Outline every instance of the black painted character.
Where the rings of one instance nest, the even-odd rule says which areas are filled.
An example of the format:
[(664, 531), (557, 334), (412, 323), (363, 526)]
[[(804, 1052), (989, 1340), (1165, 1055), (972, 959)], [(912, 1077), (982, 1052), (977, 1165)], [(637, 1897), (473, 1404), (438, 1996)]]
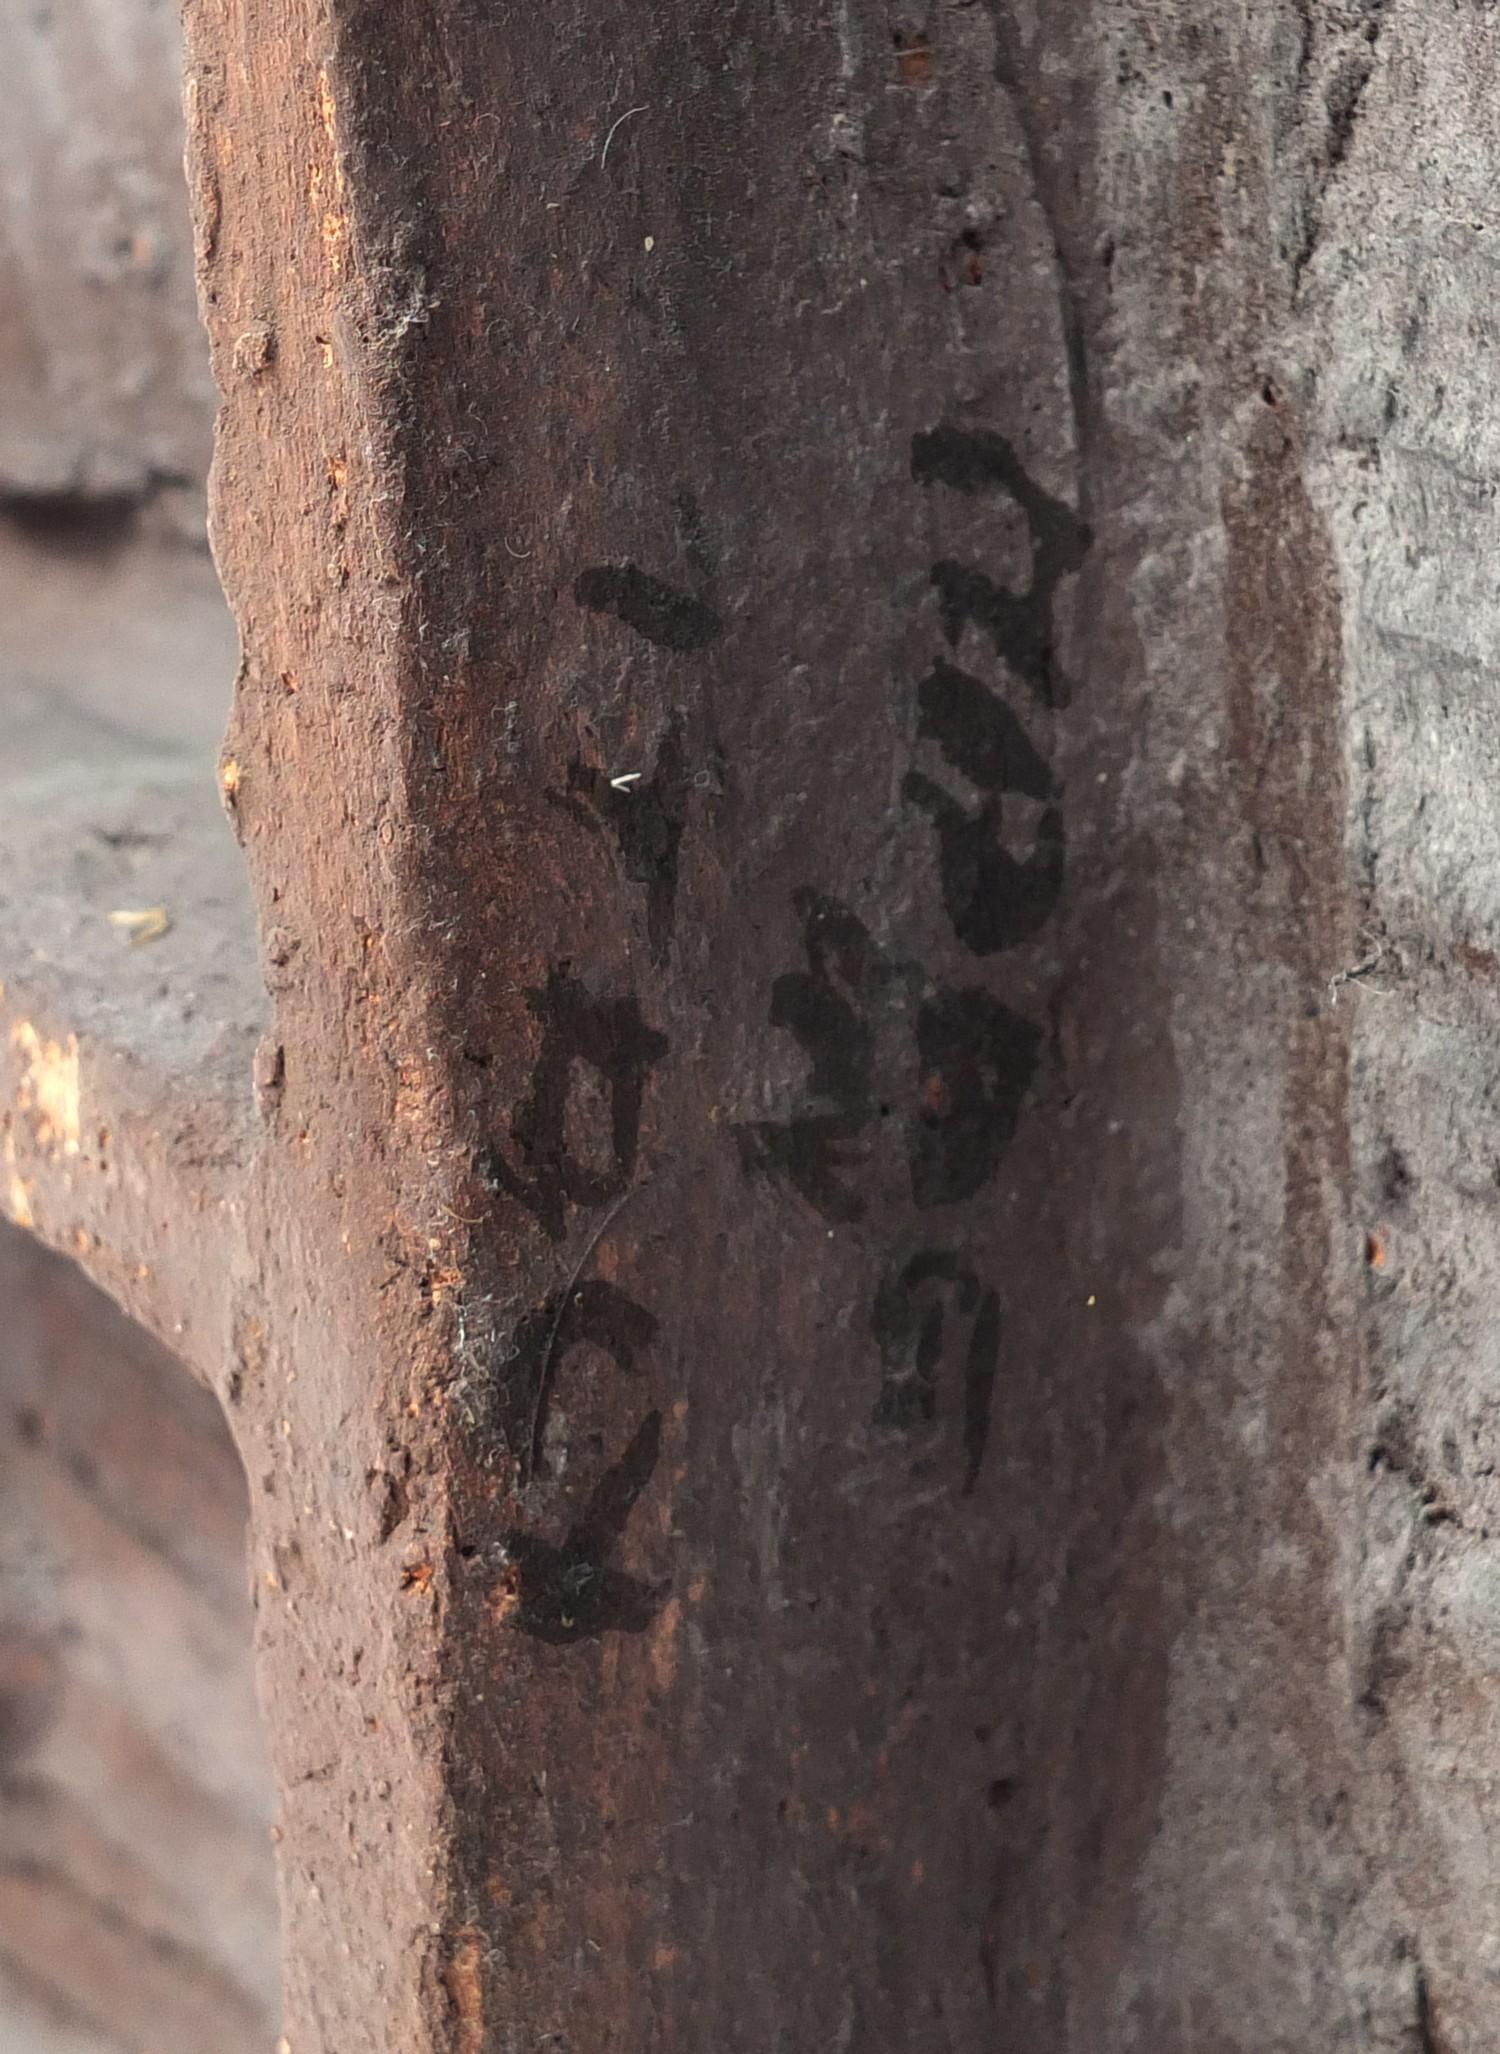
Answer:
[(923, 1002), (917, 1017), (917, 1051), (920, 1082), (919, 1107), (908, 1128), (908, 1156), (914, 1202), (921, 1208), (969, 1200), (992, 1179), (1017, 1129), (1038, 1065), (1043, 1033), (1036, 1023), (1014, 1012), (982, 989), (941, 990)]
[(680, 847), (688, 815), (689, 781), (686, 776), (682, 716), (675, 713), (666, 727), (650, 776), (630, 776), (627, 781), (613, 778), (604, 769), (576, 760), (569, 767), (567, 792), (556, 798), (584, 826), (613, 833), (628, 878), (647, 889), (647, 937), (653, 961), (663, 964), (670, 949), (677, 891)]
[(646, 1488), (657, 1465), (661, 1446), (661, 1414), (653, 1409), (641, 1423), (621, 1459), (608, 1470), (595, 1487), (582, 1514), (559, 1546), (522, 1530), (511, 1530), (502, 1537), (511, 1575), (511, 1622), (516, 1630), (555, 1645), (569, 1645), (611, 1631), (640, 1632), (650, 1624), (662, 1602), (662, 1588), (610, 1565), (635, 1505)]
[(881, 1281), (872, 1310), (872, 1325), (881, 1361), (881, 1384), (874, 1412), (874, 1424), (909, 1436), (936, 1423), (939, 1406), (938, 1378), (945, 1358), (949, 1312), (955, 1310), (971, 1321), (962, 1370), (963, 1444), (965, 1455), (964, 1496), (976, 1487), (988, 1438), (1001, 1335), (1001, 1317), (997, 1293), (982, 1289), (973, 1271), (957, 1255), (924, 1249)]
[(547, 1421), (557, 1374), (572, 1348), (589, 1344), (609, 1356), (617, 1369), (627, 1375), (639, 1375), (638, 1356), (650, 1346), (659, 1330), (655, 1316), (613, 1283), (598, 1278), (559, 1289), (519, 1323), (514, 1335), (514, 1347), (498, 1402), (500, 1428), (516, 1462), (522, 1485), (543, 1472)]
[(1066, 706), (1073, 687), (1057, 662), (1053, 642), (1053, 606), (1063, 578), (1081, 568), (1091, 540), (1088, 528), (1070, 508), (1034, 482), (1008, 439), (992, 431), (943, 422), (931, 430), (913, 436), (910, 474), (919, 485), (939, 483), (971, 496), (998, 490), (1011, 498), (1026, 519), (1032, 551), (1031, 581), (1019, 593), (973, 568), (945, 558), (933, 567), (932, 582), (938, 593), (945, 636), (954, 649), (970, 622), (987, 634), (997, 654), (1047, 707)]
[[(529, 1207), (552, 1239), (563, 1238), (569, 1204), (594, 1209), (622, 1195), (636, 1167), (645, 1084), (652, 1070), (668, 1051), (667, 1039), (644, 1023), (634, 995), (597, 1000), (566, 966), (551, 968), (545, 990), (528, 993), (528, 1006), (542, 1027), (542, 1042), (529, 1093), (513, 1115), (509, 1136), (522, 1162), (518, 1168), (497, 1145), (487, 1152), (482, 1166), (493, 1183)], [(608, 1101), (608, 1132), (594, 1137), (604, 1145), (586, 1159), (579, 1152), (579, 1138), (573, 1130), (579, 1069), (596, 1073), (605, 1085)], [(610, 1167), (599, 1167), (607, 1150)]]
[(862, 1218), (866, 1202), (848, 1181), (867, 1156), (862, 1138), (874, 1114), (875, 1033), (870, 1021), (871, 1008), (904, 973), (890, 964), (858, 918), (841, 902), (804, 886), (792, 900), (802, 922), (808, 970), (783, 973), (773, 984), (769, 1023), (794, 1035), (809, 1060), (808, 1095), (820, 1108), (779, 1121), (742, 1122), (732, 1129), (747, 1171), (788, 1181), (826, 1220), (843, 1224)]
[[(1042, 930), (1057, 904), (1064, 877), (1065, 837), (1051, 773), (1011, 709), (969, 674), (939, 658), (919, 687), (919, 738), (936, 742), (946, 761), (976, 785), (982, 795), (976, 811), (921, 771), (906, 774), (902, 795), (927, 813), (937, 833), (943, 902), (959, 938), (977, 955), (992, 954), (1030, 940)], [(1035, 816), (1027, 853), (1013, 855), (1005, 840), (1006, 815), (1021, 799)]]
[[(739, 1123), (732, 1129), (746, 1170), (789, 1183), (822, 1217), (838, 1225), (863, 1219), (867, 1202), (852, 1180), (869, 1164), (871, 1130), (890, 1106), (877, 1106), (877, 1072), (907, 1109), (906, 1149), (913, 1199), (922, 1208), (969, 1200), (992, 1178), (1018, 1127), (1039, 1062), (1041, 1028), (979, 988), (934, 987), (916, 966), (891, 961), (846, 904), (805, 887), (793, 899), (803, 923), (808, 970), (784, 973), (773, 984), (769, 1024), (792, 1033), (810, 1062), (806, 1090), (812, 1108), (782, 1120)], [(901, 1054), (878, 1061), (876, 1024), (895, 1028)]]
[(682, 592), (631, 563), (592, 566), (579, 574), (574, 583), (575, 601), (591, 611), (612, 615), (652, 644), (681, 654), (704, 649), (724, 634), (723, 620), (707, 602)]

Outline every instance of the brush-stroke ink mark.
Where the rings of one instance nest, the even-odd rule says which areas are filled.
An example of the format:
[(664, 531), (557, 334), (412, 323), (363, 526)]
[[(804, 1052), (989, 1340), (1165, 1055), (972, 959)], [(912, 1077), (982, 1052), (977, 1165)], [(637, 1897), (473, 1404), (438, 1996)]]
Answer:
[(857, 917), (842, 902), (803, 886), (792, 900), (802, 922), (808, 970), (783, 973), (773, 984), (769, 1023), (794, 1035), (808, 1061), (807, 1095), (817, 1108), (780, 1121), (741, 1122), (732, 1129), (746, 1172), (788, 1182), (824, 1219), (848, 1224), (863, 1217), (866, 1202), (848, 1180), (865, 1159), (859, 1140), (873, 1117), (876, 1040), (869, 1009), (904, 972), (890, 964)]
[(567, 792), (551, 796), (574, 818), (592, 831), (613, 834), (627, 878), (646, 889), (647, 938), (653, 962), (665, 963), (672, 941), (678, 883), (680, 847), (688, 815), (689, 780), (686, 775), (683, 716), (674, 712), (662, 737), (651, 772), (622, 789), (613, 783), (608, 770), (575, 759), (569, 767)]
[(513, 1629), (555, 1646), (571, 1645), (612, 1631), (637, 1633), (648, 1627), (661, 1606), (662, 1587), (628, 1574), (611, 1564), (632, 1512), (657, 1467), (661, 1450), (661, 1413), (653, 1409), (642, 1422), (620, 1460), (610, 1467), (592, 1492), (584, 1510), (559, 1546), (516, 1528), (501, 1537), (512, 1571)]
[(592, 1346), (607, 1356), (618, 1371), (630, 1377), (641, 1374), (637, 1358), (654, 1342), (659, 1324), (650, 1312), (613, 1283), (595, 1279), (560, 1288), (519, 1323), (513, 1337), (513, 1352), (497, 1402), (499, 1428), (515, 1459), (522, 1486), (545, 1473), (545, 1438), (553, 1391), (567, 1357), (578, 1346)]
[(989, 636), (996, 653), (1048, 708), (1067, 705), (1073, 686), (1056, 661), (1052, 612), (1062, 580), (1082, 567), (1091, 539), (1088, 529), (1072, 509), (1037, 484), (1029, 475), (1008, 438), (988, 429), (967, 429), (946, 420), (912, 438), (911, 475), (919, 485), (941, 484), (970, 497), (1000, 491), (1012, 499), (1026, 520), (1032, 551), (1031, 582), (1020, 592), (950, 558), (936, 563), (930, 576), (938, 595), (945, 637), (954, 649), (970, 623)]
[(914, 1202), (922, 1208), (971, 1200), (994, 1176), (1016, 1132), (1037, 1069), (1042, 1041), (1042, 1029), (980, 988), (940, 991), (923, 1002), (917, 1017), (917, 1053), (921, 1081), (919, 1109), (909, 1128), (909, 1164)]
[(939, 1412), (939, 1375), (946, 1357), (950, 1311), (970, 1319), (969, 1336), (962, 1367), (962, 1437), (965, 1459), (963, 1494), (970, 1495), (976, 1486), (988, 1439), (1001, 1336), (1001, 1318), (997, 1293), (982, 1289), (972, 1269), (954, 1255), (929, 1248), (912, 1257), (900, 1271), (887, 1274), (879, 1286), (872, 1311), (872, 1326), (881, 1362), (881, 1384), (874, 1412), (874, 1425), (910, 1436), (936, 1424)]
[[(1054, 912), (1064, 881), (1065, 833), (1051, 772), (1014, 713), (976, 678), (940, 658), (919, 686), (919, 739), (935, 742), (947, 763), (976, 785), (982, 795), (975, 811), (922, 771), (907, 772), (902, 795), (927, 814), (938, 837), (941, 887), (945, 908), (960, 940), (977, 955), (993, 954), (1035, 938)], [(1035, 817), (1026, 854), (1014, 855), (1005, 840), (1006, 815), (1019, 799)]]
[[(542, 1027), (542, 1043), (528, 1095), (515, 1112), (509, 1129), (519, 1166), (496, 1144), (485, 1151), (480, 1167), (494, 1187), (510, 1194), (532, 1211), (552, 1240), (563, 1238), (569, 1205), (595, 1209), (619, 1197), (630, 1183), (637, 1162), (644, 1091), (651, 1072), (667, 1053), (668, 1040), (644, 1022), (634, 995), (597, 1000), (566, 965), (551, 967), (545, 989), (528, 993), (527, 1005)], [(599, 1144), (585, 1160), (572, 1133), (579, 1075), (592, 1070), (602, 1082), (608, 1099), (607, 1131), (593, 1137)], [(599, 1107), (584, 1112), (584, 1124), (599, 1127)], [(607, 1151), (610, 1168), (598, 1167)]]
[(592, 566), (579, 574), (573, 588), (575, 600), (589, 610), (617, 618), (654, 645), (681, 653), (704, 649), (720, 637), (724, 630), (722, 618), (708, 605), (629, 564)]

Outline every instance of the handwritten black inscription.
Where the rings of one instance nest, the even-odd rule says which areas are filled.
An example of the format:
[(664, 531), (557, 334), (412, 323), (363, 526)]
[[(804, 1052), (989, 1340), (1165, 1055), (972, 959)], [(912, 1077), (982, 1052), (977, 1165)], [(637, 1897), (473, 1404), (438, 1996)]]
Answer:
[[(528, 1207), (554, 1242), (565, 1238), (571, 1209), (603, 1214), (566, 1284), (525, 1316), (514, 1334), (509, 1373), (498, 1396), (499, 1426), (514, 1459), (521, 1492), (548, 1476), (547, 1439), (556, 1380), (562, 1364), (580, 1347), (600, 1350), (619, 1374), (634, 1378), (659, 1329), (653, 1314), (610, 1281), (582, 1279), (584, 1267), (635, 1182), (646, 1084), (669, 1043), (644, 1021), (635, 995), (597, 998), (565, 962), (550, 967), (545, 988), (527, 995), (543, 1034), (528, 1093), (510, 1117), (509, 1146), (493, 1145), (481, 1165), (493, 1185)], [(661, 1458), (662, 1416), (654, 1407), (639, 1424), (624, 1453), (600, 1478), (560, 1543), (518, 1524), (501, 1536), (508, 1564), (508, 1614), (514, 1629), (555, 1645), (570, 1645), (608, 1631), (641, 1632), (660, 1609), (662, 1588), (613, 1566), (628, 1523)], [(557, 802), (591, 830), (613, 834), (628, 878), (647, 889), (647, 935), (653, 960), (662, 964), (670, 950), (687, 795), (681, 713), (669, 720), (649, 777), (633, 776), (623, 786), (607, 771), (575, 759)], [(574, 582), (574, 598), (584, 608), (613, 616), (657, 647), (683, 653), (704, 649), (724, 632), (714, 608), (627, 563), (586, 568)], [(684, 507), (692, 566), (706, 576), (709, 563), (696, 538), (696, 512)]]
[(687, 819), (689, 784), (686, 774), (683, 719), (679, 712), (670, 719), (650, 774), (622, 788), (613, 784), (608, 771), (575, 759), (569, 769), (567, 791), (557, 799), (573, 817), (592, 830), (612, 832), (628, 879), (647, 888), (647, 938), (653, 961), (663, 964), (670, 949), (677, 895), (680, 847)]
[(882, 1366), (882, 1380), (874, 1414), (875, 1425), (911, 1435), (935, 1423), (938, 1416), (938, 1377), (944, 1361), (949, 1304), (971, 1321), (962, 1374), (965, 1496), (973, 1492), (981, 1468), (989, 1432), (1001, 1334), (1001, 1319), (997, 1293), (982, 1290), (974, 1273), (952, 1254), (926, 1249), (880, 1282), (872, 1311), (872, 1325)]
[(1010, 496), (1027, 521), (1032, 551), (1031, 581), (1023, 592), (1016, 592), (980, 571), (945, 558), (932, 568), (932, 582), (938, 593), (946, 638), (955, 649), (965, 626), (971, 622), (990, 636), (996, 653), (1048, 708), (1066, 706), (1073, 686), (1057, 664), (1053, 642), (1052, 609), (1062, 579), (1082, 567), (1091, 534), (1072, 509), (1032, 481), (1009, 439), (997, 433), (946, 422), (913, 437), (910, 474), (919, 485), (942, 484), (970, 496), (998, 490)]
[(909, 1162), (913, 1200), (920, 1209), (972, 1199), (993, 1177), (1017, 1129), (1038, 1065), (1042, 1036), (1037, 1024), (1014, 1012), (981, 988), (942, 991), (922, 1004), (917, 1017), (918, 1062), (922, 1083), (920, 1108), (909, 1129)]
[(649, 1483), (661, 1453), (661, 1414), (653, 1409), (640, 1425), (620, 1460), (605, 1472), (560, 1546), (519, 1529), (505, 1533), (502, 1541), (514, 1571), (516, 1607), (512, 1621), (517, 1630), (554, 1645), (569, 1645), (609, 1631), (639, 1632), (649, 1626), (662, 1600), (660, 1587), (610, 1566), (634, 1507)]
[[(939, 837), (941, 882), (945, 908), (960, 939), (976, 954), (992, 954), (1033, 938), (1050, 918), (1061, 892), (1064, 868), (1064, 830), (1050, 772), (1012, 711), (972, 676), (940, 659), (919, 687), (919, 738), (936, 742), (947, 762), (978, 787), (983, 796), (974, 814), (945, 788), (916, 769), (907, 773), (902, 794), (928, 814)], [(1012, 855), (1003, 838), (1007, 805), (1019, 797), (1033, 814), (1041, 803), (1025, 856)]]
[[(1056, 908), (1064, 878), (1065, 836), (1059, 797), (1051, 772), (1014, 711), (973, 676), (940, 658), (919, 687), (919, 739), (936, 743), (948, 765), (968, 780), (980, 794), (977, 809), (916, 768), (904, 779), (903, 796), (926, 812), (938, 836), (940, 877), (945, 906), (958, 937), (976, 954), (989, 955), (1020, 945), (1039, 934)], [(948, 422), (913, 436), (911, 474), (920, 485), (940, 484), (970, 496), (997, 491), (1009, 496), (1026, 519), (1032, 552), (1031, 581), (1018, 593), (981, 570), (946, 558), (933, 567), (945, 638), (954, 649), (971, 623), (989, 636), (996, 654), (1045, 709), (1067, 705), (1073, 688), (1054, 651), (1053, 608), (1062, 579), (1082, 566), (1090, 541), (1088, 528), (1071, 509), (1034, 482), (1005, 436)]]
[(574, 599), (589, 610), (612, 615), (656, 646), (683, 653), (703, 649), (723, 635), (723, 622), (713, 608), (630, 564), (594, 566), (581, 572), (574, 583)]
[[(596, 1208), (624, 1194), (636, 1167), (644, 1090), (651, 1071), (669, 1050), (666, 1038), (645, 1024), (633, 995), (597, 1000), (565, 965), (551, 968), (545, 990), (528, 993), (528, 1006), (543, 1028), (543, 1039), (528, 1095), (513, 1114), (509, 1137), (521, 1161), (518, 1168), (497, 1145), (486, 1152), (482, 1167), (494, 1185), (528, 1206), (554, 1241), (564, 1236), (568, 1205)], [(600, 1123), (579, 1108), (581, 1074), (595, 1073), (608, 1097), (608, 1165), (600, 1151), (584, 1155), (584, 1130)]]
[[(794, 1035), (808, 1061), (805, 1108), (782, 1120), (741, 1123), (733, 1131), (746, 1171), (787, 1183), (826, 1220), (844, 1226), (864, 1219), (874, 1124), (893, 1109), (878, 1102), (902, 1067), (881, 1058), (894, 1027), (905, 1037), (915, 1091), (903, 1125), (913, 1205), (921, 1211), (969, 1202), (995, 1178), (1023, 1117), (1040, 1059), (1043, 1030), (982, 987), (941, 987), (918, 965), (890, 960), (847, 906), (807, 886), (795, 895), (808, 967), (779, 975), (772, 987), (770, 1023)], [(902, 781), (903, 798), (926, 814), (937, 834), (943, 905), (958, 939), (975, 955), (990, 956), (1034, 940), (1055, 913), (1064, 880), (1065, 834), (1058, 780), (1016, 711), (978, 677), (941, 655), (918, 685), (918, 734), (973, 791), (962, 797), (927, 769), (913, 766)], [(987, 636), (996, 655), (1044, 713), (1068, 704), (1073, 688), (1055, 649), (1053, 609), (1064, 579), (1081, 568), (1091, 540), (1085, 522), (1031, 478), (1009, 439), (945, 421), (911, 441), (911, 476), (920, 485), (1007, 496), (1025, 519), (1031, 550), (1030, 580), (1018, 590), (978, 568), (947, 557), (932, 567), (945, 640), (955, 653), (970, 626)], [(1001, 1302), (960, 1253), (932, 1246), (885, 1273), (870, 1316), (882, 1367), (875, 1424), (910, 1435), (936, 1422), (940, 1408), (939, 1384), (954, 1322), (968, 1321), (961, 1373), (966, 1495), (974, 1490), (984, 1457), (1001, 1341)]]
[[(577, 1642), (607, 1631), (641, 1631), (655, 1615), (663, 1595), (657, 1586), (611, 1566), (635, 1503), (646, 1489), (660, 1455), (661, 1415), (654, 1407), (641, 1422), (623, 1456), (599, 1480), (560, 1544), (518, 1525), (500, 1536), (508, 1565), (509, 1617), (513, 1629), (557, 1644)], [(643, 1374), (638, 1357), (652, 1345), (659, 1328), (654, 1316), (620, 1288), (604, 1280), (575, 1280), (524, 1319), (516, 1333), (511, 1371), (497, 1395), (498, 1423), (516, 1463), (518, 1481), (523, 1487), (546, 1475), (547, 1428), (555, 1382), (565, 1361), (578, 1348), (593, 1347), (606, 1356), (616, 1372), (635, 1378)]]
[(515, 1458), (522, 1484), (545, 1472), (546, 1429), (554, 1384), (565, 1359), (576, 1346), (591, 1345), (607, 1355), (620, 1373), (639, 1376), (638, 1356), (653, 1343), (659, 1326), (653, 1315), (611, 1282), (595, 1279), (553, 1293), (540, 1308), (528, 1314), (514, 1332), (514, 1354), (500, 1399), (498, 1425)]
[[(529, 1208), (553, 1241), (563, 1239), (573, 1207), (587, 1214), (611, 1207), (587, 1240), (569, 1281), (523, 1317), (512, 1338), (507, 1370), (495, 1393), (496, 1424), (513, 1458), (520, 1490), (548, 1476), (547, 1435), (557, 1377), (575, 1350), (594, 1348), (628, 1379), (642, 1375), (640, 1357), (656, 1339), (657, 1320), (616, 1284), (581, 1274), (602, 1233), (630, 1191), (636, 1171), (645, 1088), (651, 1071), (667, 1052), (667, 1040), (643, 1021), (635, 995), (596, 997), (564, 962), (550, 968), (545, 989), (527, 994), (527, 1004), (543, 1030), (528, 1093), (510, 1118), (509, 1149), (494, 1145), (480, 1165), (491, 1182)], [(560, 1543), (517, 1524), (501, 1537), (509, 1566), (509, 1619), (514, 1629), (561, 1645), (612, 1630), (638, 1631), (648, 1624), (661, 1600), (656, 1587), (611, 1566), (633, 1506), (646, 1488), (660, 1454), (661, 1416), (654, 1408), (638, 1427), (625, 1453), (599, 1480)]]
[[(831, 1224), (850, 1224), (864, 1217), (867, 1205), (853, 1178), (868, 1161), (870, 1130), (890, 1108), (877, 1106), (877, 1017), (889, 1011), (889, 996), (910, 996), (898, 1019), (911, 1098), (905, 1125), (907, 1159), (914, 1202), (924, 1208), (970, 1199), (994, 1175), (1018, 1125), (1040, 1058), (1041, 1030), (979, 988), (933, 987), (917, 966), (892, 962), (846, 904), (805, 887), (792, 900), (802, 920), (808, 970), (784, 973), (773, 983), (769, 1023), (792, 1034), (807, 1056), (809, 1109), (783, 1120), (739, 1123), (732, 1129), (747, 1171), (786, 1183)], [(915, 1018), (915, 1049), (911, 1048), (909, 1019)]]
[(841, 902), (804, 886), (792, 899), (801, 920), (808, 969), (779, 975), (772, 988), (769, 1024), (792, 1033), (810, 1062), (807, 1095), (820, 1108), (780, 1121), (740, 1123), (733, 1130), (744, 1167), (751, 1173), (786, 1180), (825, 1220), (846, 1224), (864, 1217), (865, 1201), (849, 1182), (849, 1173), (865, 1159), (859, 1140), (873, 1118), (876, 1039), (869, 1012), (901, 972), (891, 966), (858, 918)]

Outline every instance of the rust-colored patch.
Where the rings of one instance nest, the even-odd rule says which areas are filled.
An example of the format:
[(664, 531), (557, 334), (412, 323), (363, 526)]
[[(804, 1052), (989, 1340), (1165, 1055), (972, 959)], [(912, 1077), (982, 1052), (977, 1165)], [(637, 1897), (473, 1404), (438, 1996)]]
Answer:
[(402, 1573), (401, 1583), (403, 1590), (414, 1591), (423, 1595), (427, 1594), (432, 1584), (435, 1572), (432, 1562), (424, 1560), (407, 1566)]
[(1500, 956), (1490, 948), (1465, 940), (1457, 945), (1454, 952), (1459, 963), (1473, 975), (1490, 979), (1500, 975)]
[(450, 1939), (448, 1959), (443, 1970), (443, 1982), (452, 2007), (456, 2031), (453, 2046), (456, 2054), (481, 2054), (484, 2038), (484, 2020), (481, 1937), (474, 1928), (463, 1928)]
[(1382, 1230), (1376, 1229), (1367, 1234), (1365, 1246), (1365, 1257), (1367, 1265), (1372, 1269), (1379, 1269), (1385, 1267), (1388, 1257), (1387, 1241)]
[(461, 1290), (464, 1280), (463, 1273), (454, 1267), (434, 1267), (427, 1271), (423, 1281), (424, 1293), (429, 1303), (435, 1306)]
[(897, 54), (898, 71), (903, 81), (909, 84), (923, 84), (930, 80), (932, 73), (932, 56), (931, 47), (926, 37), (919, 34), (906, 42), (898, 43)]
[(487, 1602), (488, 1610), (497, 1624), (504, 1625), (510, 1621), (520, 1606), (521, 1597), (519, 1576), (513, 1565), (504, 1578), (489, 1591)]

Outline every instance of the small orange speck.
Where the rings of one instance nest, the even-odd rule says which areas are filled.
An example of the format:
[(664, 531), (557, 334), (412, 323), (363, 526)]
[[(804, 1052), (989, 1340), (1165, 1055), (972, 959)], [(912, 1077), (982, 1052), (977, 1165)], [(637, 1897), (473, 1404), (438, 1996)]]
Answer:
[(946, 1114), (949, 1108), (949, 1094), (945, 1079), (941, 1073), (935, 1072), (924, 1081), (922, 1092), (924, 1109), (929, 1115), (940, 1117)]
[(1368, 1266), (1373, 1269), (1383, 1268), (1387, 1260), (1387, 1245), (1382, 1231), (1376, 1230), (1367, 1234), (1365, 1246), (1365, 1257)]
[(425, 1560), (409, 1566), (402, 1571), (402, 1589), (415, 1590), (420, 1594), (426, 1594), (431, 1586), (435, 1572), (432, 1564)]
[(837, 1807), (829, 1806), (826, 1811), (825, 1820), (828, 1829), (835, 1832), (839, 1829), (840, 1821), (840, 1815)]
[(521, 1593), (513, 1571), (510, 1576), (496, 1585), (490, 1592), (488, 1598), (488, 1607), (497, 1624), (505, 1624), (521, 1606)]

